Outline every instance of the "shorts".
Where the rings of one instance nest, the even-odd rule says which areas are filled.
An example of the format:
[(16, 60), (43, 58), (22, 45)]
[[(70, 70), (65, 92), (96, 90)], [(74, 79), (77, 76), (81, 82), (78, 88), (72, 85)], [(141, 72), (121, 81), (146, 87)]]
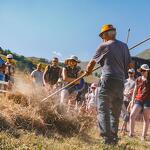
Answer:
[(139, 107), (145, 108), (149, 108), (150, 106), (150, 100), (141, 101), (137, 100), (135, 101), (135, 105), (137, 105)]

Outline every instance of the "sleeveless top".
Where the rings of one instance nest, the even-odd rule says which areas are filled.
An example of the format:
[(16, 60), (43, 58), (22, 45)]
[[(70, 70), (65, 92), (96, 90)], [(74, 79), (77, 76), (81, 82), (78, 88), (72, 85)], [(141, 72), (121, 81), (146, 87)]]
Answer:
[[(70, 78), (77, 78), (78, 76), (78, 72), (80, 71), (80, 67), (77, 66), (73, 68), (69, 67), (65, 67), (67, 76)], [(75, 91), (77, 91), (76, 86), (75, 84), (75, 86), (71, 85), (70, 86), (65, 89), (67, 89), (69, 93), (71, 93)], [(64, 86), (68, 84), (70, 82), (66, 82), (65, 81)]]
[(78, 73), (80, 70), (80, 68), (78, 67), (70, 68), (72, 67), (65, 67), (67, 75), (69, 78), (77, 78), (78, 74)]
[(47, 70), (44, 75), (45, 82), (51, 84), (49, 85), (53, 85), (56, 84), (58, 80), (61, 75), (61, 68), (59, 67), (55, 67), (48, 65), (47, 68)]

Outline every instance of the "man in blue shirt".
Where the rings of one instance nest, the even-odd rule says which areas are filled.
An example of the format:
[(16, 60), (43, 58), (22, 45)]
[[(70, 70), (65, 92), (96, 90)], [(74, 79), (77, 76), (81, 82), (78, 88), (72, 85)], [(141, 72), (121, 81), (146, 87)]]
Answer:
[(99, 94), (98, 111), (98, 117), (99, 127), (101, 131), (101, 136), (103, 137), (105, 145), (106, 144), (117, 144), (118, 142), (118, 138), (117, 134), (118, 132), (119, 118), (121, 111), (123, 99), (123, 97), (124, 81), (127, 74), (128, 68), (128, 66), (130, 62), (130, 55), (129, 50), (126, 44), (118, 40), (116, 40), (116, 29), (111, 25), (107, 24), (102, 27), (101, 32), (99, 35), (103, 40), (103, 42), (99, 47), (96, 52), (93, 58), (89, 63), (86, 70), (87, 74), (91, 74), (94, 67), (96, 63), (100, 64), (102, 68), (101, 85)]
[(5, 63), (1, 57), (0, 58), (0, 81), (5, 81), (5, 66), (6, 68)]

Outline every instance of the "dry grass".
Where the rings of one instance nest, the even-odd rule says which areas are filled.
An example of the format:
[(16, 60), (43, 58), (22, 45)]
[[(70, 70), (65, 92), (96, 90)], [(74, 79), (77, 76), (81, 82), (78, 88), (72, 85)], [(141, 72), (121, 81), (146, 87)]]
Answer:
[[(136, 130), (136, 137), (132, 139), (125, 135), (124, 137), (120, 134), (121, 139), (118, 146), (114, 147), (108, 147), (102, 144), (101, 139), (98, 134), (99, 132), (96, 126), (96, 120), (95, 118), (84, 113), (80, 114), (76, 111), (72, 111), (68, 114), (66, 106), (61, 106), (57, 103), (59, 97), (55, 97), (42, 104), (40, 100), (44, 98), (48, 94), (42, 89), (33, 88), (32, 85), (27, 85), (24, 83), (20, 83), (24, 86), (16, 86), (17, 92), (9, 93), (7, 96), (1, 95), (0, 100), (0, 131), (1, 129), (0, 138), (0, 149), (13, 150), (11, 149), (24, 150), (26, 149), (31, 150), (64, 150), (91, 150), (108, 149), (121, 150), (125, 149), (130, 150), (138, 150), (149, 149), (150, 143), (149, 144), (150, 139), (149, 134), (146, 142), (140, 142), (141, 123), (137, 123)], [(30, 89), (26, 88), (30, 86)]]
[(149, 141), (143, 142), (140, 141), (138, 136), (132, 139), (127, 136), (121, 137), (121, 139), (118, 145), (116, 146), (106, 146), (102, 144), (102, 139), (98, 137), (98, 131), (96, 127), (92, 127), (88, 132), (88, 134), (77, 134), (69, 137), (65, 137), (55, 136), (49, 138), (41, 135), (36, 135), (35, 132), (28, 132), (24, 130), (19, 129), (20, 135), (19, 139), (15, 137), (11, 134), (7, 132), (1, 132), (0, 135), (0, 148), (6, 150), (10, 149), (10, 150), (14, 149), (21, 150), (27, 149), (30, 150), (149, 150), (150, 145)]
[(72, 111), (68, 113), (67, 112), (67, 107), (63, 105), (60, 106), (58, 102), (59, 102), (59, 96), (54, 97), (45, 102), (40, 103), (42, 102), (40, 101), (48, 95), (48, 93), (42, 88), (36, 87), (29, 82), (29, 77), (27, 76), (22, 76), (18, 75), (15, 87), (12, 92), (10, 92), (6, 95), (1, 95), (0, 100), (1, 126), (1, 130), (10, 130), (14, 129), (16, 132), (18, 129), (22, 129), (27, 131), (34, 132), (39, 135), (42, 135), (48, 137), (52, 137), (56, 135), (62, 137), (67, 137), (75, 135), (85, 131), (87, 129), (89, 124), (90, 126), (93, 122), (93, 118), (89, 116), (86, 116), (86, 117), (80, 114), (76, 111)]

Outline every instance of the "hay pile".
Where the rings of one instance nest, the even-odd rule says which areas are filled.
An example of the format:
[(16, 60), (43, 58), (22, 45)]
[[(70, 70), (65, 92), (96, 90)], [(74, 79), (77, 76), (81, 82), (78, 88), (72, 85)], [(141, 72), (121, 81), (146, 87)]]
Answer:
[[(89, 116), (86, 115), (88, 114), (80, 114), (76, 111), (72, 111), (71, 113), (67, 113), (67, 111), (66, 106), (61, 106), (55, 103), (57, 99), (53, 98), (48, 101), (40, 104), (40, 100), (37, 95), (29, 95), (27, 96), (23, 94), (18, 92), (19, 93), (11, 93), (6, 96), (1, 96), (0, 105), (0, 111), (1, 115), (0, 120), (1, 120), (0, 125), (1, 130), (4, 130), (5, 126), (7, 128), (6, 130), (12, 129), (12, 128), (16, 130), (22, 129), (28, 131), (32, 131), (36, 133), (37, 134), (41, 134), (45, 136), (50, 137), (57, 135), (63, 136), (70, 136), (84, 132), (87, 130), (89, 130), (89, 126), (93, 125), (94, 119), (93, 117)], [(41, 96), (43, 94), (37, 93)]]

